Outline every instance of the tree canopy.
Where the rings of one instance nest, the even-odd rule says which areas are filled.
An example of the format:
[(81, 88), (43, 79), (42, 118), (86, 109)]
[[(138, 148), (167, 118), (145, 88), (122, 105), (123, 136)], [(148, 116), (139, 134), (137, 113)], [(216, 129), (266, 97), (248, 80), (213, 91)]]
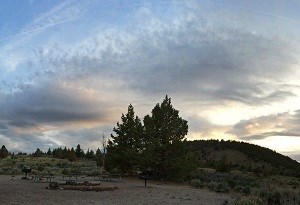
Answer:
[(143, 171), (150, 172), (158, 177), (171, 177), (170, 172), (175, 170), (181, 173), (182, 165), (176, 162), (191, 159), (196, 160), (193, 154), (189, 153), (187, 147), (184, 142), (184, 138), (188, 132), (188, 125), (186, 120), (182, 119), (179, 115), (179, 111), (175, 109), (171, 103), (171, 99), (167, 95), (161, 104), (158, 103), (153, 109), (150, 115), (145, 116), (142, 124), (140, 119), (135, 115), (133, 106), (129, 104), (127, 114), (121, 116), (122, 123), (118, 122), (116, 127), (112, 130), (117, 134), (111, 136), (113, 140), (108, 142), (107, 152), (108, 170), (117, 169), (123, 172), (133, 171), (133, 169)]
[(132, 172), (135, 166), (137, 166), (139, 153), (141, 149), (141, 140), (142, 140), (141, 136), (143, 132), (143, 127), (140, 119), (135, 114), (133, 106), (129, 104), (127, 114), (122, 114), (121, 118), (122, 122), (121, 123), (117, 122), (117, 126), (113, 128), (115, 135), (111, 135), (112, 140), (108, 141), (107, 152), (107, 156), (110, 161), (110, 164), (116, 167), (125, 172)]
[(5, 145), (3, 145), (0, 150), (0, 158), (2, 159), (6, 158), (9, 154), (7, 149), (6, 149)]

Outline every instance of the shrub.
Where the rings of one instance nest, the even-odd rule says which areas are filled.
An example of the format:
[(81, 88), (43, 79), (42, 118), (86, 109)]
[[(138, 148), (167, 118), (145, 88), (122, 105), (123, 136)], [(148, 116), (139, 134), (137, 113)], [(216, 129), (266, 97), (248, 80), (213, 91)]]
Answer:
[(43, 172), (45, 169), (45, 165), (43, 164), (37, 164), (37, 169), (39, 172)]
[(263, 201), (261, 199), (254, 197), (252, 198), (246, 198), (240, 199), (234, 202), (236, 203), (233, 204), (238, 205), (264, 205)]
[(208, 187), (212, 190), (216, 192), (223, 193), (228, 193), (230, 189), (229, 185), (225, 182), (210, 182), (208, 185)]
[(201, 180), (197, 179), (193, 179), (195, 180), (191, 180), (191, 185), (195, 187), (196, 188), (203, 188), (204, 186), (204, 184)]
[(65, 168), (61, 170), (61, 172), (63, 175), (67, 175), (71, 172), (67, 169)]

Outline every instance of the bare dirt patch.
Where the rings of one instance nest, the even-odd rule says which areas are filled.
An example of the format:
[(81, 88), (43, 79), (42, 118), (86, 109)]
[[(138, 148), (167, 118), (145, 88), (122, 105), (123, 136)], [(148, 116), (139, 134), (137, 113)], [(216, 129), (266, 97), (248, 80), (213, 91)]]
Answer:
[[(50, 184), (46, 182), (35, 183), (33, 180), (21, 180), (21, 176), (17, 176), (15, 177), (0, 175), (0, 198), (1, 204), (82, 204), (163, 204), (185, 204), (220, 205), (224, 203), (224, 201), (232, 202), (234, 199), (228, 195), (215, 193), (204, 189), (196, 189), (189, 186), (173, 183), (169, 183), (158, 181), (148, 181), (147, 187), (144, 187), (144, 182), (135, 178), (126, 179), (122, 182), (100, 182), (99, 187), (117, 187), (119, 188), (112, 191), (101, 191), (67, 190), (58, 189), (54, 190), (51, 190), (44, 188)], [(94, 179), (84, 178), (79, 179), (83, 181), (91, 181)], [(60, 181), (59, 177), (55, 179)]]

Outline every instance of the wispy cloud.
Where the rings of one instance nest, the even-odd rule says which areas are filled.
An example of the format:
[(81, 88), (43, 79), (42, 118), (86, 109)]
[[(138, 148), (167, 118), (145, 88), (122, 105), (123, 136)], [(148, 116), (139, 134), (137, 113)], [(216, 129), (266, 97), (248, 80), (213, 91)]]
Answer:
[(24, 52), (24, 47), (26, 44), (29, 48), (33, 42), (35, 37), (41, 33), (41, 32), (46, 31), (51, 28), (58, 25), (73, 21), (80, 16), (80, 10), (75, 4), (70, 1), (66, 1), (58, 5), (49, 11), (42, 14), (34, 20), (20, 28), (20, 32), (12, 35), (0, 37), (0, 42), (2, 45), (0, 48), (0, 59), (5, 63), (0, 66), (0, 70), (4, 70), (6, 72), (2, 75), (5, 76), (9, 72), (15, 69), (19, 65), (28, 59), (24, 56), (29, 56), (25, 48)]

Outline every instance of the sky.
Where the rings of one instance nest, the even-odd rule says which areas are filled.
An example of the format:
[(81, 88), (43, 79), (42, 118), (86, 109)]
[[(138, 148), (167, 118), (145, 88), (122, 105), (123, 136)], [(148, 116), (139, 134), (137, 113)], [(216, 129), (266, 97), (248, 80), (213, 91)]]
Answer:
[(20, 151), (33, 152), (38, 147), (44, 151), (61, 146), (74, 147), (79, 143), (84, 150), (101, 148), (102, 133), (109, 136), (130, 103), (134, 106), (136, 113), (142, 120), (145, 115), (150, 114), (153, 107), (168, 95), (181, 117), (187, 120), (189, 125), (188, 140), (203, 139), (219, 139), (244, 141), (266, 147), (300, 161), (300, 2), (296, 0), (255, 0), (251, 1), (233, 0), (189, 0), (185, 1), (109, 0), (65, 1), (51, 0), (26, 0), (18, 1), (2, 0), (0, 4), (0, 145), (5, 144), (9, 151)]

